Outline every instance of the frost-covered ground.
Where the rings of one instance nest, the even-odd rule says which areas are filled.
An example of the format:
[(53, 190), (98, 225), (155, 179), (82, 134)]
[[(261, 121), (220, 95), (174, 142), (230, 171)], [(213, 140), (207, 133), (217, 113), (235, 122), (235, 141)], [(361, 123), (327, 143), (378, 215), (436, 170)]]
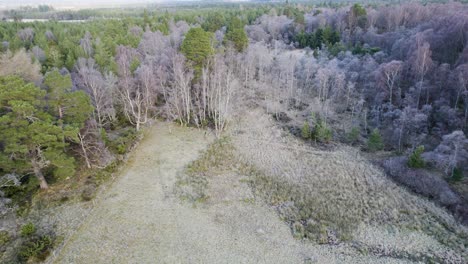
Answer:
[(127, 166), (116, 181), (96, 199), (96, 205), (84, 222), (67, 241), (62, 250), (54, 254), (48, 261), (52, 263), (316, 263), (405, 263), (401, 260), (374, 256), (362, 256), (349, 247), (319, 245), (294, 239), (288, 227), (271, 208), (253, 199), (249, 188), (241, 176), (230, 174), (221, 175), (209, 182), (207, 193), (211, 196), (209, 200), (197, 206), (181, 200), (173, 193), (177, 174), (183, 172), (186, 165), (197, 157), (209, 144), (212, 139), (201, 130), (177, 127), (171, 124), (161, 123), (153, 127), (135, 151)]
[(235, 175), (220, 176), (210, 184), (212, 198), (208, 203), (197, 207), (181, 201), (173, 192), (176, 177), (190, 161), (196, 159), (199, 153), (208, 146), (211, 139), (205, 132), (194, 129), (182, 128), (167, 124), (158, 124), (151, 129), (134, 153), (128, 164), (111, 188), (97, 198), (97, 204), (85, 221), (67, 241), (62, 250), (47, 260), (53, 263), (303, 263), (309, 261), (323, 263), (375, 263), (379, 260), (388, 263), (401, 263), (401, 261), (374, 257), (351, 257), (355, 253), (344, 247), (336, 247), (320, 246), (294, 239), (285, 223), (281, 221), (273, 210), (259, 202), (250, 202), (251, 193), (248, 186)]

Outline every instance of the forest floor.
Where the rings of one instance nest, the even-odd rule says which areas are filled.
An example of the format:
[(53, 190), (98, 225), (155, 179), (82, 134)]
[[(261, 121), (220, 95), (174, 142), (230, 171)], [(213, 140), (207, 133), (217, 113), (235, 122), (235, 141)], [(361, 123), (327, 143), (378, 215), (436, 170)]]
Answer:
[(333, 246), (317, 244), (293, 238), (289, 227), (281, 220), (273, 209), (260, 201), (255, 200), (247, 183), (241, 177), (227, 173), (212, 179), (209, 184), (210, 194), (209, 201), (198, 205), (181, 200), (177, 193), (177, 180), (188, 164), (199, 157), (200, 153), (207, 148), (214, 139), (204, 131), (192, 128), (184, 128), (168, 123), (158, 123), (147, 131), (144, 139), (134, 151), (127, 164), (110, 187), (100, 193), (95, 199), (95, 206), (71, 235), (65, 239), (65, 244), (50, 256), (47, 263), (406, 263), (406, 260), (368, 255), (361, 255), (350, 247), (337, 245)]

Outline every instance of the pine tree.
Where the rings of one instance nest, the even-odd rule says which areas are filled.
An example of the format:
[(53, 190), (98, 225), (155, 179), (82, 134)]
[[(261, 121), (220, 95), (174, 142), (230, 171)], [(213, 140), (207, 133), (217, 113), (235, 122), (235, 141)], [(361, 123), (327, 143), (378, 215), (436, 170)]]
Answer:
[(207, 17), (205, 23), (202, 24), (203, 29), (209, 32), (214, 32), (220, 29), (225, 23), (225, 19), (221, 13), (219, 12), (214, 13), (214, 14)]
[(79, 131), (84, 125), (85, 121), (90, 117), (93, 111), (93, 108), (90, 101), (89, 96), (82, 91), (72, 91), (72, 82), (69, 74), (62, 75), (56, 70), (48, 73), (45, 77), (44, 84), (48, 89), (48, 94), (47, 94), (49, 110), (51, 115), (55, 116), (56, 124), (63, 129), (64, 138), (73, 142), (78, 140), (77, 136)]
[(223, 41), (224, 41), (226, 45), (227, 43), (231, 43), (238, 52), (242, 52), (248, 45), (248, 38), (243, 26), (242, 22), (237, 17), (233, 17), (235, 18), (232, 18), (227, 28), (226, 34)]
[(68, 176), (74, 174), (74, 160), (63, 151), (67, 145), (64, 140), (64, 135), (60, 126), (55, 124), (53, 116), (46, 112), (44, 106), (45, 91), (35, 86), (31, 83), (26, 83), (18, 77), (0, 77), (0, 132), (1, 136), (0, 141), (0, 170), (12, 172), (17, 174), (32, 173), (36, 176), (40, 183), (40, 187), (44, 189), (48, 188), (47, 182), (43, 174), (43, 169), (49, 167), (53, 167), (55, 175), (64, 176)]
[(186, 34), (185, 38), (181, 46), (181, 51), (185, 56), (188, 60), (192, 61), (196, 76), (199, 76), (203, 67), (209, 58), (214, 54), (214, 50), (212, 46), (212, 40), (213, 36), (212, 33), (204, 31), (201, 27), (196, 27), (190, 29)]
[(327, 142), (331, 141), (332, 137), (332, 131), (325, 121), (321, 120), (319, 120), (316, 124), (314, 128), (314, 134), (313, 132), (314, 139), (320, 142)]
[(369, 137), (368, 142), (368, 150), (372, 152), (378, 151), (383, 149), (384, 147), (384, 146), (380, 133), (378, 129), (374, 129)]
[[(80, 129), (84, 127), (85, 123), (91, 116), (93, 112), (93, 108), (89, 96), (83, 91), (72, 91), (72, 84), (70, 74), (62, 75), (57, 71), (54, 71), (49, 73), (45, 76), (44, 83), (48, 89), (47, 101), (50, 114), (55, 117), (54, 121), (57, 126), (60, 127), (64, 144), (68, 145), (68, 143), (75, 144), (82, 144), (79, 136)], [(66, 174), (67, 167), (69, 167), (66, 163), (68, 161), (63, 161), (64, 163), (59, 165), (55, 171), (55, 175), (58, 176)]]
[(421, 155), (423, 154), (424, 150), (424, 146), (418, 146), (409, 157), (408, 162), (408, 166), (412, 168), (423, 168), (425, 165), (425, 163)]
[(309, 139), (311, 137), (311, 133), (309, 123), (307, 122), (305, 122), (301, 130), (301, 135), (303, 139)]

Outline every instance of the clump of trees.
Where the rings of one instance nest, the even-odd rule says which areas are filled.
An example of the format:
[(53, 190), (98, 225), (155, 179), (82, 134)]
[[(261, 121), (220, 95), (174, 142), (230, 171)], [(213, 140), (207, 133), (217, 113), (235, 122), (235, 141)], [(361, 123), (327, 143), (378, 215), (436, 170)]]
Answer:
[(233, 17), (227, 27), (225, 36), (224, 37), (224, 42), (229, 45), (229, 44), (233, 45), (235, 49), (239, 52), (242, 52), (248, 45), (248, 38), (245, 32), (243, 23), (237, 17)]
[(0, 101), (1, 114), (2, 112), (0, 130), (3, 136), (0, 142), (2, 147), (0, 162), (0, 167), (3, 171), (19, 175), (33, 173), (40, 183), (41, 188), (46, 189), (48, 185), (44, 175), (44, 169), (51, 167), (57, 177), (67, 177), (73, 175), (75, 171), (74, 158), (67, 154), (66, 149), (71, 142), (78, 141), (78, 132), (89, 114), (91, 108), (89, 102), (83, 93), (67, 91), (67, 88), (71, 88), (71, 81), (69, 76), (62, 76), (57, 72), (53, 72), (46, 77), (45, 84), (49, 88), (47, 92), (31, 83), (27, 83), (18, 77), (2, 77), (0, 81), (1, 85)]
[(340, 41), (340, 37), (339, 32), (334, 30), (329, 27), (324, 28), (326, 29), (318, 28), (314, 33), (309, 33), (301, 32), (295, 36), (295, 40), (298, 44), (298, 48), (303, 48), (308, 47), (312, 49), (322, 48), (322, 44), (331, 47)]

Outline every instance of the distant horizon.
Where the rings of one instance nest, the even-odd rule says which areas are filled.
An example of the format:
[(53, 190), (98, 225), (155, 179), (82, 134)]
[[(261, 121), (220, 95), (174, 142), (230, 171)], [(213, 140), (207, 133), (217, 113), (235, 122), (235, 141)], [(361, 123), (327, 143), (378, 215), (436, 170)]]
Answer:
[[(85, 0), (81, 1), (71, 0), (22, 0), (18, 1), (14, 0), (0, 0), (0, 10), (5, 9), (16, 8), (24, 6), (29, 6), (48, 5), (52, 6), (57, 9), (81, 9), (85, 8), (126, 7), (130, 5), (136, 5), (140, 6), (150, 4), (166, 3), (181, 2), (201, 2), (205, 0), (175, 0), (171, 1), (167, 0)], [(245, 2), (250, 0), (220, 0), (219, 2)]]

